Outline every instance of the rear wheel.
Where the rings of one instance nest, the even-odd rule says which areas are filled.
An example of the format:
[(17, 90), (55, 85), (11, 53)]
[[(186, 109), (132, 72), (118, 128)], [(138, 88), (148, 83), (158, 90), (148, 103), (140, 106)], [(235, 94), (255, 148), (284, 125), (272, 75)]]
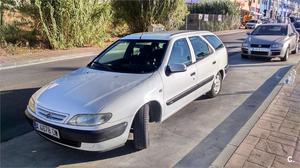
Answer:
[(289, 56), (289, 51), (290, 53), (289, 49), (288, 47), (284, 57), (279, 59), (281, 59), (281, 61), (287, 61)]
[(211, 90), (207, 93), (207, 96), (211, 98), (216, 97), (220, 92), (222, 84), (222, 76), (220, 72), (217, 72), (219, 73), (215, 76)]
[(146, 104), (138, 111), (134, 119), (133, 124), (133, 131), (134, 145), (135, 149), (140, 150), (144, 149), (148, 147), (149, 147), (149, 107), (150, 109), (149, 104)]

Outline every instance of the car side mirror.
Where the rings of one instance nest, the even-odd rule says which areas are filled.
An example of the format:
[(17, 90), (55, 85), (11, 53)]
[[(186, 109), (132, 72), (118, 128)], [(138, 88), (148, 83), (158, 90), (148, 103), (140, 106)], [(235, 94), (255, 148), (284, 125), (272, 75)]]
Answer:
[(296, 34), (294, 33), (290, 33), (289, 37), (290, 36), (294, 36)]
[(187, 70), (187, 66), (186, 65), (182, 63), (183, 64), (171, 64), (167, 66), (166, 74), (169, 75), (172, 73), (185, 72)]

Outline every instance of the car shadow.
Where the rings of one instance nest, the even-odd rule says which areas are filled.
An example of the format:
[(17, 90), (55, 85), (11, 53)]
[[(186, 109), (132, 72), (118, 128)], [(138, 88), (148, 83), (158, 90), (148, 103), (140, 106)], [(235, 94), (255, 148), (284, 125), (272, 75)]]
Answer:
[(33, 93), (34, 93), (40, 88), (30, 88), (26, 89), (10, 90), (0, 92), (0, 99), (1, 104), (0, 108), (1, 122), (1, 142), (6, 141), (17, 136), (22, 135), (28, 132), (32, 131), (32, 129), (28, 123), (25, 117), (24, 112), (27, 106), (29, 100)]

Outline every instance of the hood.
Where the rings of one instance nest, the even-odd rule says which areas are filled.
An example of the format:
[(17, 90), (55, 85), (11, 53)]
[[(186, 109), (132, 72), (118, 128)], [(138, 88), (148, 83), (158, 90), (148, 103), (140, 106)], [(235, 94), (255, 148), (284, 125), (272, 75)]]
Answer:
[(87, 68), (81, 68), (51, 83), (40, 90), (37, 95), (37, 105), (55, 111), (63, 113), (71, 114), (86, 113), (93, 113), (98, 112), (104, 107), (106, 103), (126, 92), (140, 83), (151, 76), (151, 74), (140, 74), (118, 73), (105, 71), (95, 70)]
[(268, 44), (279, 43), (283, 43), (286, 37), (287, 36), (266, 36), (260, 35), (258, 36), (250, 35), (247, 40), (250, 44)]

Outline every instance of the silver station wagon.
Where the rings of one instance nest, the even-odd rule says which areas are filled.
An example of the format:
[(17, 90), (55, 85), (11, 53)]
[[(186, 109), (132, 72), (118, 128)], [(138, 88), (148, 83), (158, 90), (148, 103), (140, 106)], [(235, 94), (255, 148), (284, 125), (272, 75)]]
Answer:
[(139, 150), (149, 147), (149, 122), (161, 122), (200, 96), (206, 94), (211, 97), (218, 95), (221, 89), (222, 82), (226, 75), (226, 70), (228, 66), (228, 58), (225, 46), (216, 35), (206, 31), (178, 31), (174, 32), (160, 32), (132, 34), (118, 40), (102, 52), (91, 62), (87, 66), (83, 67), (52, 82), (38, 90), (31, 98), (25, 113), (36, 132), (47, 139), (56, 143), (73, 148), (91, 151), (107, 151), (125, 145), (130, 133), (133, 133), (134, 147)]

